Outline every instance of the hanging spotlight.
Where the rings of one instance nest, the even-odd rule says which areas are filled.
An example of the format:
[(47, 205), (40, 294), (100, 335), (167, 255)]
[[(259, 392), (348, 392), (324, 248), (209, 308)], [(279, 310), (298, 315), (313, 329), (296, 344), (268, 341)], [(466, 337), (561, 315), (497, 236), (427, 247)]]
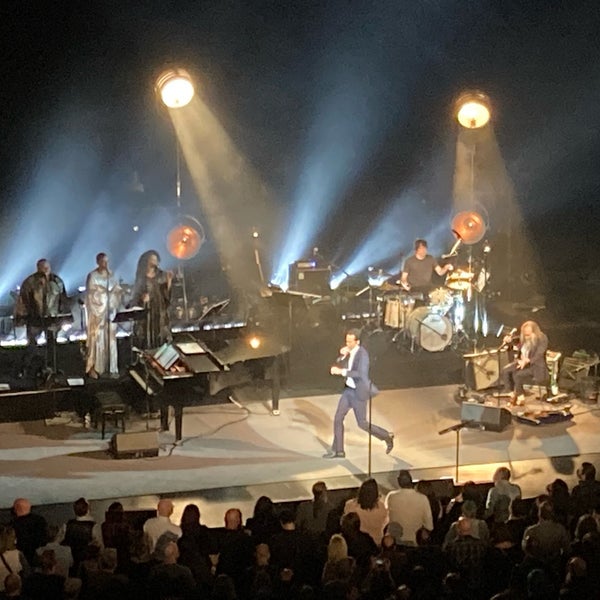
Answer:
[(195, 92), (192, 80), (188, 72), (183, 69), (169, 69), (161, 74), (156, 81), (155, 88), (164, 104), (169, 108), (180, 108), (185, 106), (191, 102)]
[(187, 215), (180, 218), (180, 222), (169, 231), (167, 235), (167, 247), (171, 255), (176, 258), (182, 260), (187, 260), (196, 256), (205, 240), (204, 231), (199, 221), (194, 217)]
[(487, 95), (481, 92), (468, 92), (461, 95), (455, 103), (455, 109), (456, 117), (460, 125), (468, 129), (477, 129), (484, 126), (489, 122), (491, 115), (490, 101)]

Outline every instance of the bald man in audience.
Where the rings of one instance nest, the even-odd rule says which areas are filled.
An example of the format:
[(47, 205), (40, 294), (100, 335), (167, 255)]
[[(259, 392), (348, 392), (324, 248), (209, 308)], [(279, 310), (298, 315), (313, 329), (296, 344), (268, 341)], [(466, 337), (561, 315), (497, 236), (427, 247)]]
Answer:
[(30, 501), (25, 498), (17, 498), (13, 503), (12, 511), (13, 515), (12, 525), (15, 531), (17, 540), (17, 549), (23, 552), (30, 565), (32, 564), (35, 557), (35, 553), (37, 548), (44, 545), (47, 541), (46, 536), (47, 525), (46, 521), (42, 516), (31, 512), (32, 507)]
[(150, 553), (154, 551), (157, 541), (164, 533), (169, 532), (173, 533), (179, 539), (182, 534), (181, 528), (171, 521), (171, 515), (173, 514), (174, 506), (172, 501), (168, 499), (162, 499), (158, 502), (157, 509), (157, 516), (149, 519), (144, 523), (143, 530), (148, 540)]

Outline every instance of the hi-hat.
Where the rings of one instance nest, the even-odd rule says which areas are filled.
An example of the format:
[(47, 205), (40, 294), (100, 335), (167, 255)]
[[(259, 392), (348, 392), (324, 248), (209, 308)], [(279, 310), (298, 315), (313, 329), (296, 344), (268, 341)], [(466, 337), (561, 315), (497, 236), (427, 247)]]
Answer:
[(478, 213), (474, 211), (461, 211), (454, 216), (451, 223), (451, 227), (454, 234), (465, 244), (469, 245), (477, 243), (484, 237), (486, 230), (486, 225), (483, 217)]
[(176, 258), (183, 260), (189, 259), (195, 256), (199, 251), (204, 239), (198, 230), (188, 225), (179, 225), (170, 230), (167, 236), (167, 247), (170, 254)]

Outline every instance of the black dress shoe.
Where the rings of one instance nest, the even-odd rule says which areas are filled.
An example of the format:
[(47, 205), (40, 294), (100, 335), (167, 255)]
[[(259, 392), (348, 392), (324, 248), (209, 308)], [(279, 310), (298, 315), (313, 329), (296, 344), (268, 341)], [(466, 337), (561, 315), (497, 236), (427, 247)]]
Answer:
[(386, 440), (386, 454), (390, 454), (393, 448), (394, 444), (394, 434), (392, 433), (391, 432)]
[(345, 458), (345, 452), (341, 451), (342, 452), (336, 452), (332, 450), (329, 451), (323, 455), (323, 458), (329, 459), (338, 458)]

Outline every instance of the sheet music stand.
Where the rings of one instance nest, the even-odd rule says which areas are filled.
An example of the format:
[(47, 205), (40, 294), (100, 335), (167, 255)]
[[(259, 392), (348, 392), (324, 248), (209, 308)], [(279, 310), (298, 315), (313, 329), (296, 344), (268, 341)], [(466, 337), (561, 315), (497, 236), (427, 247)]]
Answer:
[[(117, 324), (125, 322), (136, 322), (145, 318), (147, 314), (147, 309), (140, 307), (133, 307), (117, 312), (112, 321), (112, 322)], [(134, 333), (133, 326), (129, 336), (130, 364), (133, 364), (133, 337)]]

